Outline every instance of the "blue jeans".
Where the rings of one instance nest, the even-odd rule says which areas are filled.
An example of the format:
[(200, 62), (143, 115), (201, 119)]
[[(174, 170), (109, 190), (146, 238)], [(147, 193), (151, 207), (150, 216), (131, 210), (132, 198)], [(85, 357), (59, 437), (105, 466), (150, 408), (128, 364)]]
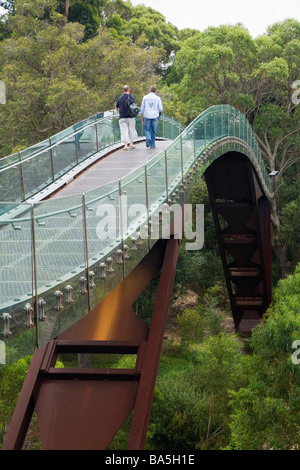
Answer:
[(153, 119), (145, 118), (144, 123), (144, 128), (146, 139), (146, 146), (149, 147), (153, 148), (155, 147), (155, 143), (156, 133), (158, 122), (158, 117)]

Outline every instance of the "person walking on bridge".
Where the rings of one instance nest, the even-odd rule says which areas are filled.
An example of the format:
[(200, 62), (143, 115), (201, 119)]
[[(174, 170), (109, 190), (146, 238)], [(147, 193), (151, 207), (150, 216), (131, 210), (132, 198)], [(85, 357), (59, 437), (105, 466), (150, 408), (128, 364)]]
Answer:
[(160, 114), (162, 112), (163, 108), (162, 102), (160, 97), (156, 95), (156, 86), (151, 86), (148, 94), (144, 96), (142, 101), (141, 110), (142, 121), (144, 122), (144, 126), (146, 141), (146, 148), (155, 148), (156, 131)]
[(132, 104), (132, 102), (136, 103), (134, 96), (130, 94), (130, 88), (128, 85), (124, 85), (123, 90), (123, 95), (119, 96), (116, 105), (116, 109), (119, 113), (119, 123), (121, 135), (121, 140), (124, 144), (124, 150), (127, 150), (129, 148), (135, 148), (133, 143), (137, 138), (137, 134), (135, 126), (135, 117), (131, 116), (128, 104), (128, 98)]

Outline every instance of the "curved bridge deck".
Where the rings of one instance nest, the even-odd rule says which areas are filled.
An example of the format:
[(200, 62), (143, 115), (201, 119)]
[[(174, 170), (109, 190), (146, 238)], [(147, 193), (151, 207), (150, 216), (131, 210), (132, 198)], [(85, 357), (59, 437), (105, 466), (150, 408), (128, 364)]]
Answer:
[[(134, 149), (125, 150), (122, 148), (117, 150), (93, 164), (80, 174), (74, 179), (68, 180), (67, 184), (49, 196), (51, 198), (64, 197), (82, 194), (110, 183), (122, 178), (136, 169), (141, 167), (150, 161), (160, 152), (170, 144), (170, 140), (156, 140), (156, 149), (146, 149), (145, 142), (136, 142)], [(72, 174), (69, 175), (72, 179)]]

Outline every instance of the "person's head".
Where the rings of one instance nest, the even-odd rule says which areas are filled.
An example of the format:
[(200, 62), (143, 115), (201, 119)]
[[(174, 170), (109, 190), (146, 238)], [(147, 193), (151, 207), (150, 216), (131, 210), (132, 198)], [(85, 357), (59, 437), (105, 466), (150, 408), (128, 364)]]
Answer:
[(150, 92), (151, 92), (155, 93), (156, 91), (156, 85), (155, 87), (154, 85), (150, 87)]
[(123, 92), (126, 93), (130, 93), (130, 89), (129, 85), (124, 85), (123, 88)]

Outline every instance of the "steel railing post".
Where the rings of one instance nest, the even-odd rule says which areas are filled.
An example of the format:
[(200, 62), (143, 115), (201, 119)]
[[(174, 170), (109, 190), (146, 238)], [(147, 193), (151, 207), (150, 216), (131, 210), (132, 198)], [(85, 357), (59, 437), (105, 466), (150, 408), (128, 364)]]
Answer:
[(36, 343), (36, 347), (39, 347), (39, 339), (38, 316), (38, 300), (37, 277), (37, 273), (36, 250), (36, 242), (35, 229), (34, 208), (34, 204), (31, 204), (31, 223), (32, 241), (31, 245), (32, 251), (32, 293), (33, 305), (34, 319), (34, 323), (36, 330), (36, 335), (35, 339)]
[(194, 156), (194, 160), (196, 160), (196, 144), (195, 129), (195, 122), (193, 125), (193, 146)]
[(86, 210), (86, 204), (85, 195), (83, 192), (82, 197), (82, 202), (83, 220), (83, 224), (84, 246), (85, 267), (86, 275), (86, 280), (87, 292), (88, 302), (87, 300), (88, 307), (88, 311), (92, 310), (91, 309), (90, 296), (90, 285), (89, 268), (88, 247), (87, 227)]
[(76, 156), (76, 160), (78, 166), (79, 161), (78, 146), (78, 142), (77, 137), (76, 128), (77, 127), (73, 126), (74, 134), (75, 148)]
[(96, 139), (96, 143), (97, 151), (99, 151), (99, 147), (98, 132), (97, 121), (97, 117), (95, 114), (95, 127)]
[(169, 199), (168, 188), (168, 175), (167, 158), (167, 150), (164, 151), (165, 155), (165, 175), (166, 191), (166, 201), (168, 204)]
[(53, 158), (53, 154), (52, 147), (51, 138), (49, 138), (49, 145), (50, 159), (51, 165), (52, 179), (54, 183), (55, 180), (54, 163)]
[(119, 181), (119, 218), (120, 230), (121, 248), (123, 260), (122, 265), (122, 275), (123, 279), (125, 278), (125, 274), (124, 257), (124, 231), (123, 222), (122, 203), (122, 184), (120, 178)]
[(150, 226), (149, 209), (148, 187), (148, 178), (147, 171), (147, 167), (146, 163), (144, 167), (145, 177), (145, 196), (146, 202), (147, 220), (147, 232), (148, 246), (148, 250), (150, 250), (150, 236), (151, 230)]
[(181, 167), (182, 181), (182, 183), (184, 179), (183, 164), (183, 142), (182, 135), (180, 135), (180, 145), (181, 161)]
[(18, 151), (18, 153), (20, 164), (19, 163), (20, 169), (20, 178), (21, 182), (22, 198), (24, 202), (25, 200), (25, 193), (24, 180), (22, 164), (21, 155)]

